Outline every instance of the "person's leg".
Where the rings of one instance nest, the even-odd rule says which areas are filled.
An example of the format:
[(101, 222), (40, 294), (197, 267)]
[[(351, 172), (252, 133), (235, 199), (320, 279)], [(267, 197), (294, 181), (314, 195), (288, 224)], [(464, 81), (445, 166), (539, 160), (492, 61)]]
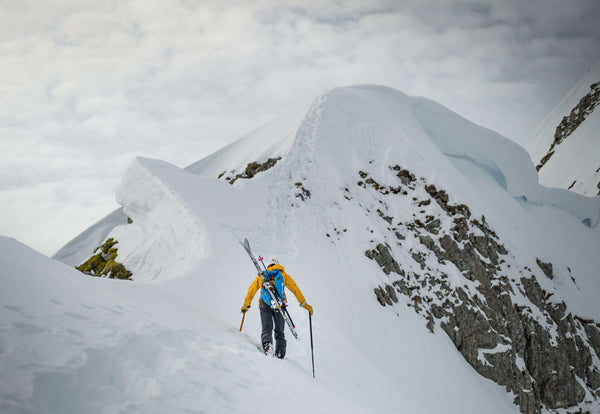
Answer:
[(275, 355), (279, 358), (283, 359), (286, 353), (285, 327), (285, 322), (283, 317), (279, 311), (274, 311), (273, 317), (275, 324), (275, 334), (276, 344)]
[(259, 308), (262, 327), (261, 337), (261, 341), (264, 351), (267, 352), (267, 344), (271, 349), (273, 340), (272, 336), (273, 326), (273, 310), (267, 305), (261, 302)]

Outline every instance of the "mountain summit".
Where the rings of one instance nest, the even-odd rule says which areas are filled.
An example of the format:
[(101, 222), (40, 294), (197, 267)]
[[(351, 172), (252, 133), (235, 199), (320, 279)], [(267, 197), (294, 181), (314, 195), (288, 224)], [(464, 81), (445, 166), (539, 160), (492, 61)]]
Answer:
[(588, 196), (600, 195), (600, 60), (594, 67), (590, 69), (548, 116), (532, 133), (524, 142), (524, 146), (529, 152), (539, 172), (540, 182), (548, 186), (563, 188)]
[[(173, 354), (193, 349), (199, 354), (213, 355), (218, 364), (195, 357), (196, 368), (220, 375), (213, 392), (227, 398), (209, 407), (209, 411), (230, 411), (237, 391), (252, 383), (247, 396), (264, 390), (252, 380), (258, 365), (231, 327), (236, 325), (243, 295), (254, 275), (252, 266), (238, 242), (247, 237), (256, 252), (275, 256), (303, 287), (306, 298), (315, 307), (315, 352), (320, 401), (327, 412), (521, 412), (525, 413), (560, 412), (564, 409), (600, 411), (600, 317), (598, 269), (600, 265), (600, 199), (542, 186), (527, 151), (512, 141), (472, 123), (431, 100), (408, 96), (394, 89), (369, 84), (333, 89), (318, 97), (309, 109), (292, 112), (183, 170), (163, 161), (138, 158), (129, 166), (116, 195), (123, 208), (93, 226), (54, 256), (73, 267), (103, 254), (93, 250), (110, 240), (112, 258), (132, 273), (133, 282), (111, 281), (121, 300), (139, 310), (141, 321), (149, 302), (138, 298), (150, 293), (160, 296), (161, 309), (179, 308), (194, 312), (180, 323), (196, 330), (188, 336), (156, 325), (151, 334), (132, 342), (143, 350), (150, 349), (143, 339), (164, 340)], [(314, 388), (303, 380), (306, 370), (284, 365), (274, 368), (284, 381), (273, 381), (272, 372), (264, 371), (276, 395), (291, 396), (295, 413), (310, 410)], [(296, 364), (306, 356), (306, 329), (300, 329), (301, 341), (288, 343), (289, 362)], [(166, 395), (167, 386), (132, 390), (135, 395)], [(207, 377), (180, 367), (186, 377), (202, 386)], [(259, 413), (259, 401), (252, 397), (245, 410)], [(294, 308), (292, 318), (301, 321), (306, 316)], [(293, 384), (300, 396), (292, 396), (285, 384)], [(77, 343), (67, 333), (56, 340)], [(34, 384), (47, 393), (48, 381)], [(203, 402), (196, 400), (196, 406), (183, 408), (202, 410)], [(121, 408), (133, 403), (124, 396)], [(156, 368), (161, 373), (167, 370), (167, 363)], [(256, 322), (248, 321), (248, 329), (256, 329)], [(188, 397), (189, 386), (178, 391)], [(148, 375), (141, 368), (131, 374)], [(178, 349), (184, 336), (186, 349)], [(236, 363), (226, 362), (225, 353)]]

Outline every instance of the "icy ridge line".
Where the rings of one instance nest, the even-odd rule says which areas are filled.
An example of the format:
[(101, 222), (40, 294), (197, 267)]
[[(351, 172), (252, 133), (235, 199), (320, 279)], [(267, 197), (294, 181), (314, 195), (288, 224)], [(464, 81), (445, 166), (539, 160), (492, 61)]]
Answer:
[[(414, 102), (412, 107), (421, 126), (431, 140), (450, 161), (459, 160), (469, 162), (491, 178), (518, 202), (541, 206), (548, 205), (564, 211), (576, 217), (586, 226), (595, 228), (600, 220), (600, 197), (588, 197), (562, 189), (546, 187), (539, 183), (538, 176), (532, 161), (525, 149), (494, 132), (487, 130), (482, 135), (480, 127), (467, 120), (456, 115), (446, 108), (433, 101), (422, 98), (413, 98)], [(473, 134), (465, 135), (465, 131), (475, 130)], [(492, 148), (496, 149), (494, 153), (489, 153)], [(437, 119), (433, 124), (430, 119)], [(471, 139), (474, 135), (479, 139)]]
[(190, 174), (167, 162), (137, 157), (127, 170), (116, 194), (117, 202), (124, 207), (124, 213), (132, 219), (132, 223), (116, 227), (109, 236), (119, 241), (119, 258), (127, 268), (131, 270), (136, 281), (156, 281), (182, 274), (191, 269), (196, 260), (208, 254), (208, 246), (205, 228), (193, 211), (171, 186), (169, 182), (171, 178), (177, 179), (182, 174)]

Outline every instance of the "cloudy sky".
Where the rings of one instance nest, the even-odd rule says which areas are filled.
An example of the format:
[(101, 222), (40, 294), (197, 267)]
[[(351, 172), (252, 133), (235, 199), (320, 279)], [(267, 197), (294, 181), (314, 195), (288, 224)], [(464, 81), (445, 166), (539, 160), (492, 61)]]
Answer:
[(432, 98), (472, 121), (495, 130), (520, 143), (600, 57), (600, 0), (383, 0), (313, 1), (103, 0), (0, 0), (0, 235), (12, 236), (49, 256), (84, 229), (117, 207), (113, 194), (126, 167), (137, 155), (163, 159), (182, 167), (196, 161), (282, 113), (332, 87), (361, 83), (385, 84), (409, 94)]

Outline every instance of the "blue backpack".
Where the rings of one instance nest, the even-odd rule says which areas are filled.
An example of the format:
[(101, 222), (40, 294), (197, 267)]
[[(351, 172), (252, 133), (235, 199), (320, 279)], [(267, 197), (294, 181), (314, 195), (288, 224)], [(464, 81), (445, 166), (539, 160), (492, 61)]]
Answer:
[[(284, 284), (284, 280), (280, 270), (274, 270), (272, 271), (266, 271), (261, 274), (263, 283), (266, 281), (273, 281), (275, 285), (277, 291), (281, 298), (285, 299)], [(266, 304), (270, 306), (271, 304), (271, 300), (270, 296), (264, 287), (262, 287), (260, 299)]]

